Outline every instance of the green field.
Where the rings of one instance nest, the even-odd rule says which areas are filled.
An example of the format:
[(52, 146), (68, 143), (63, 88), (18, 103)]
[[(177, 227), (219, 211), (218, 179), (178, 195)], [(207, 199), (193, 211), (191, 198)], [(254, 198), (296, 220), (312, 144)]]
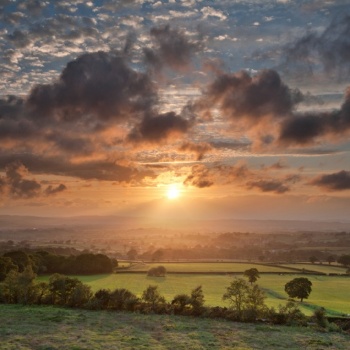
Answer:
[(224, 350), (235, 349), (239, 350), (280, 349), (298, 350), (303, 349), (307, 350), (326, 349), (341, 350), (349, 348), (349, 336), (345, 334), (319, 332), (309, 328), (277, 326), (237, 323), (227, 321), (198, 318), (140, 314), (79, 310), (49, 307), (10, 305), (0, 305), (0, 350), (86, 350), (90, 349), (99, 350), (135, 349), (170, 350)]
[[(91, 286), (94, 291), (103, 288), (109, 289), (126, 288), (139, 296), (150, 284), (159, 286), (160, 291), (167, 301), (171, 301), (176, 294), (185, 293), (189, 294), (192, 289), (199, 285), (202, 285), (207, 306), (228, 306), (222, 301), (222, 297), (233, 276), (225, 275), (185, 274), (170, 274), (165, 277), (150, 277), (145, 274), (126, 274), (92, 275), (94, 276), (76, 276), (82, 281)], [(307, 276), (313, 283), (312, 292), (308, 300), (301, 304), (301, 308), (305, 314), (311, 315), (316, 307), (325, 307), (329, 315), (337, 315), (350, 314), (350, 301), (349, 297), (350, 283), (350, 278), (346, 277), (314, 276)], [(305, 275), (293, 275), (263, 274), (258, 281), (259, 286), (265, 290), (267, 297), (267, 305), (276, 307), (280, 304), (284, 304), (287, 300), (287, 295), (284, 291), (284, 286), (287, 282), (296, 277), (300, 277)], [(48, 277), (41, 276), (38, 280), (47, 281)]]
[(300, 264), (296, 263), (298, 264), (283, 264), (282, 266), (289, 268), (294, 268), (302, 270), (302, 269), (316, 271), (314, 272), (319, 272), (329, 274), (329, 273), (344, 274), (346, 273), (346, 268), (338, 265), (339, 266), (328, 265), (322, 264), (324, 265), (318, 264)]
[(253, 268), (257, 268), (261, 272), (274, 272), (278, 273), (283, 272), (289, 272), (292, 270), (287, 267), (281, 267), (248, 263), (222, 262), (200, 262), (196, 263), (190, 262), (184, 263), (186, 262), (174, 263), (163, 262), (159, 263), (136, 263), (130, 266), (127, 270), (134, 271), (148, 271), (150, 268), (159, 266), (160, 265), (164, 266), (168, 272), (207, 272), (211, 273), (220, 272), (242, 272), (248, 269)]

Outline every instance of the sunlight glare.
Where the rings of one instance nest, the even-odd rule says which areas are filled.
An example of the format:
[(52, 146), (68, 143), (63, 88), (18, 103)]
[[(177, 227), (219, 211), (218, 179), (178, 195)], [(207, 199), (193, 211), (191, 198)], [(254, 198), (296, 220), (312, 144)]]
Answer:
[(179, 197), (180, 193), (180, 192), (177, 186), (176, 185), (172, 185), (168, 187), (167, 192), (167, 198), (170, 199), (175, 199)]

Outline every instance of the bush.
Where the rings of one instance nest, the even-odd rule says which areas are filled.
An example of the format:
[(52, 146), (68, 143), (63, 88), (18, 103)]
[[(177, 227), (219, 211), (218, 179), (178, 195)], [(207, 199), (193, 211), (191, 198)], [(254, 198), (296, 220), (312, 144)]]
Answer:
[(290, 301), (284, 306), (279, 306), (278, 312), (273, 308), (270, 309), (267, 314), (268, 318), (273, 324), (296, 325), (304, 326), (307, 324), (307, 320), (306, 316), (302, 313), (294, 301)]
[(115, 310), (119, 310), (132, 311), (134, 310), (137, 303), (138, 303), (138, 299), (135, 294), (124, 288), (120, 288), (122, 289), (115, 289), (110, 295), (110, 308)]
[(313, 318), (318, 326), (325, 329), (326, 328), (327, 328), (329, 324), (327, 319), (325, 315), (325, 309), (323, 308), (319, 308), (314, 311)]
[(164, 277), (166, 274), (166, 269), (165, 267), (160, 265), (161, 266), (150, 268), (147, 274), (148, 276), (157, 277)]

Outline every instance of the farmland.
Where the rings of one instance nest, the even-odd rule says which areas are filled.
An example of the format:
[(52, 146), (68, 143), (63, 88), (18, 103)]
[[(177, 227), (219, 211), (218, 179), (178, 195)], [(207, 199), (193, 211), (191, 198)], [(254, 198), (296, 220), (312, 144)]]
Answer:
[[(206, 273), (225, 272), (223, 273), (231, 272), (233, 273), (238, 272), (242, 272), (248, 269), (253, 267), (257, 268), (261, 272), (275, 272), (280, 273), (285, 272), (289, 272), (293, 270), (293, 266), (289, 267), (290, 266), (281, 267), (270, 265), (247, 263), (221, 262), (190, 262), (192, 263), (184, 262), (162, 262), (161, 265), (165, 267), (168, 272)], [(128, 270), (131, 271), (147, 271), (151, 268), (159, 265), (159, 263), (134, 263), (136, 264), (131, 264)]]
[[(326, 265), (296, 264), (284, 267), (253, 264), (231, 263), (222, 263), (161, 263), (171, 272), (165, 277), (153, 277), (147, 276), (146, 271), (151, 267), (157, 266), (159, 264), (141, 264), (133, 265), (129, 272), (102, 275), (76, 276), (83, 282), (90, 286), (94, 292), (103, 288), (112, 290), (118, 288), (127, 288), (138, 296), (150, 285), (157, 285), (161, 293), (167, 301), (171, 301), (176, 294), (188, 293), (200, 284), (203, 288), (207, 306), (227, 306), (222, 297), (232, 278), (239, 276), (247, 269), (255, 267), (261, 272), (261, 277), (257, 282), (265, 292), (267, 305), (275, 307), (285, 303), (288, 299), (287, 295), (284, 290), (284, 285), (293, 278), (304, 276), (301, 272), (303, 268), (310, 270), (315, 267), (324, 268), (326, 272), (330, 267)], [(301, 304), (301, 311), (310, 316), (317, 307), (324, 307), (329, 315), (338, 316), (350, 314), (350, 302), (348, 298), (348, 292), (350, 288), (350, 278), (343, 276), (307, 275), (313, 285), (312, 292), (308, 300)], [(47, 281), (48, 276), (40, 276), (39, 281)], [(337, 271), (344, 272), (345, 270), (336, 266)], [(224, 275), (223, 271), (231, 271)]]
[(175, 343), (178, 350), (185, 349), (197, 350), (214, 349), (282, 349), (326, 349), (330, 348), (335, 350), (348, 349), (348, 336), (340, 333), (330, 333), (318, 332), (311, 328), (276, 326), (257, 324), (234, 323), (229, 321), (197, 318), (157, 315), (148, 315), (67, 309), (51, 307), (41, 307), (13, 305), (0, 305), (0, 327), (1, 349), (5, 350), (20, 349), (45, 350), (122, 349), (152, 349), (156, 350), (173, 349)]

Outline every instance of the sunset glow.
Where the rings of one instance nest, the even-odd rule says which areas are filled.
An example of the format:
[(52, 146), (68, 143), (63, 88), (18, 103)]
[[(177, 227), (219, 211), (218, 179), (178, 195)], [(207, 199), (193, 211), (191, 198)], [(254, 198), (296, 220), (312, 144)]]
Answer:
[(144, 216), (146, 212), (158, 217), (156, 207), (187, 206), (200, 217), (341, 220), (348, 220), (350, 203), (350, 94), (348, 88), (350, 81), (348, 33), (350, 29), (349, 8), (345, 1), (303, 0), (300, 7), (293, 1), (188, 1), (86, 1), (4, 1), (0, 14), (3, 20), (0, 59), (3, 74), (0, 89), (0, 215), (68, 216), (75, 215), (106, 214)]
[(167, 198), (171, 200), (174, 199), (178, 198), (180, 196), (180, 192), (177, 186), (176, 185), (172, 185), (168, 187), (167, 191), (166, 195), (167, 193)]

